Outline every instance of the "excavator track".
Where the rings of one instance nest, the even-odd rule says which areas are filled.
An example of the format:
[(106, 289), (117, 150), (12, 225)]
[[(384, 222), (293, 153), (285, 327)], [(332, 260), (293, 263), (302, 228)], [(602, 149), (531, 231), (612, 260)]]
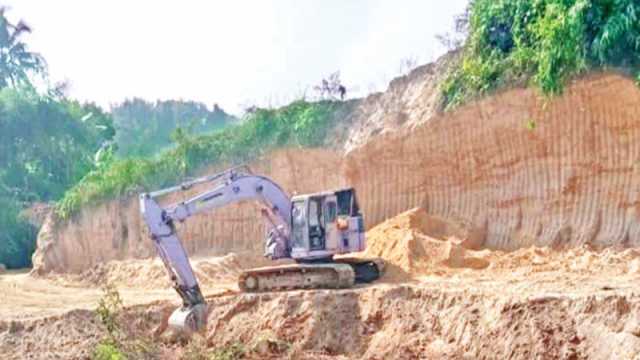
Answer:
[(378, 279), (383, 270), (383, 264), (381, 260), (353, 259), (337, 259), (333, 262), (304, 264), (297, 264), (251, 269), (245, 271), (240, 275), (238, 285), (243, 292), (260, 292), (305, 289), (332, 289), (349, 288), (358, 283), (367, 283)]

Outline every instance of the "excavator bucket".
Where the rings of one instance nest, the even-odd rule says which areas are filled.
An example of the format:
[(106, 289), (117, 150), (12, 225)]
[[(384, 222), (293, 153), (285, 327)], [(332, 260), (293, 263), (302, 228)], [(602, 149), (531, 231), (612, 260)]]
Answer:
[(182, 307), (175, 310), (168, 319), (168, 326), (173, 330), (189, 335), (192, 333), (200, 331), (206, 327), (207, 309), (206, 304), (202, 303), (203, 304), (198, 304), (188, 307)]

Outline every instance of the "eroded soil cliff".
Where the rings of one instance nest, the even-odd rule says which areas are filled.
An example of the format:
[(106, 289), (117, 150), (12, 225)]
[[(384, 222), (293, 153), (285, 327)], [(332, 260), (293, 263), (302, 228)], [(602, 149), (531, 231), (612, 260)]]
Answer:
[[(597, 73), (573, 81), (559, 98), (547, 99), (530, 89), (512, 89), (444, 114), (437, 111), (437, 84), (443, 65), (435, 64), (419, 68), (406, 77), (394, 80), (387, 92), (371, 96), (354, 105), (348, 123), (353, 125), (344, 149), (291, 150), (276, 152), (251, 165), (255, 171), (271, 177), (291, 193), (318, 191), (348, 185), (356, 187), (369, 228), (405, 210), (420, 206), (433, 215), (468, 222), (485, 231), (481, 246), (495, 249), (512, 250), (533, 245), (558, 247), (588, 244), (596, 246), (637, 246), (640, 238), (640, 90), (632, 80), (616, 73)], [(34, 270), (40, 273), (51, 271), (81, 271), (97, 263), (112, 259), (143, 258), (153, 254), (139, 216), (135, 194), (128, 198), (85, 209), (70, 222), (48, 222), (39, 236), (39, 246), (34, 258)], [(179, 230), (190, 254), (251, 250), (260, 253), (263, 228), (258, 209), (253, 204), (239, 204), (190, 221)]]
[(448, 218), (460, 218), (487, 229), (485, 247), (509, 250), (532, 245), (556, 246), (589, 244), (599, 246), (621, 245), (637, 246), (640, 239), (639, 187), (640, 179), (640, 90), (632, 80), (616, 74), (593, 74), (575, 81), (568, 86), (563, 96), (552, 99), (541, 98), (534, 90), (513, 89), (466, 106), (450, 113), (436, 115), (417, 126), (379, 137), (350, 152), (346, 158), (346, 182), (356, 185), (369, 224), (376, 224), (406, 209), (420, 205), (430, 213)]

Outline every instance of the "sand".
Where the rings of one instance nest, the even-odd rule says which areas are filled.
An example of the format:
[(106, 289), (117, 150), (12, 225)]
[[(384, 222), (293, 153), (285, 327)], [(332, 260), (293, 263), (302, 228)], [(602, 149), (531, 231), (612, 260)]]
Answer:
[(424, 209), (416, 208), (403, 213), (380, 224), (367, 232), (367, 250), (361, 255), (365, 257), (379, 257), (385, 260), (387, 271), (383, 280), (394, 281), (400, 281), (431, 274), (442, 274), (446, 269), (455, 268), (463, 268), (482, 269), (488, 267), (490, 262), (476, 255), (484, 253), (468, 250), (477, 247), (479, 235), (478, 230), (464, 224), (447, 221), (438, 217), (428, 215)]
[[(368, 250), (359, 256), (382, 257), (389, 269), (380, 281), (370, 285), (358, 285), (354, 289), (277, 292), (261, 294), (241, 294), (234, 283), (241, 269), (268, 264), (252, 253), (235, 253), (217, 257), (195, 257), (193, 264), (210, 307), (207, 330), (201, 336), (203, 348), (214, 349), (241, 342), (248, 352), (248, 358), (341, 359), (409, 359), (432, 358), (459, 359), (498, 358), (635, 359), (640, 353), (640, 249), (609, 248), (598, 250), (586, 246), (563, 249), (529, 247), (510, 252), (477, 248), (483, 232), (459, 221), (434, 216), (419, 208), (402, 213), (367, 232)], [(93, 311), (101, 294), (100, 287), (108, 282), (118, 286), (127, 307), (123, 320), (134, 335), (151, 337), (164, 318), (180, 300), (170, 287), (160, 261), (156, 259), (115, 261), (96, 266), (80, 274), (53, 274), (35, 278), (26, 273), (9, 272), (0, 276), (0, 355), (6, 359), (59, 357), (84, 359), (104, 333), (104, 328), (97, 322)], [(181, 358), (193, 345), (174, 341), (166, 333), (154, 340), (158, 358)]]

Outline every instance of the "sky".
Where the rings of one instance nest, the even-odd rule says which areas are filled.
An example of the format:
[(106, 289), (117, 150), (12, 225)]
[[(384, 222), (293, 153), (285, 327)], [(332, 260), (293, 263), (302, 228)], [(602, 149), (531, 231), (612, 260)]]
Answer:
[(239, 113), (249, 105), (280, 106), (303, 96), (314, 96), (313, 86), (331, 73), (339, 71), (350, 98), (385, 89), (388, 82), (404, 70), (402, 64), (407, 59), (420, 64), (432, 61), (446, 51), (435, 36), (452, 31), (454, 16), (463, 13), (467, 0), (182, 0), (0, 0), (0, 5), (9, 6), (8, 17), (14, 21), (23, 18), (33, 29), (33, 33), (24, 38), (31, 50), (42, 54), (48, 62), (50, 82), (68, 81), (70, 96), (85, 101), (92, 101), (106, 107), (122, 102), (126, 98), (138, 97), (150, 100), (180, 99), (200, 101), (211, 107), (215, 102), (231, 113)]

